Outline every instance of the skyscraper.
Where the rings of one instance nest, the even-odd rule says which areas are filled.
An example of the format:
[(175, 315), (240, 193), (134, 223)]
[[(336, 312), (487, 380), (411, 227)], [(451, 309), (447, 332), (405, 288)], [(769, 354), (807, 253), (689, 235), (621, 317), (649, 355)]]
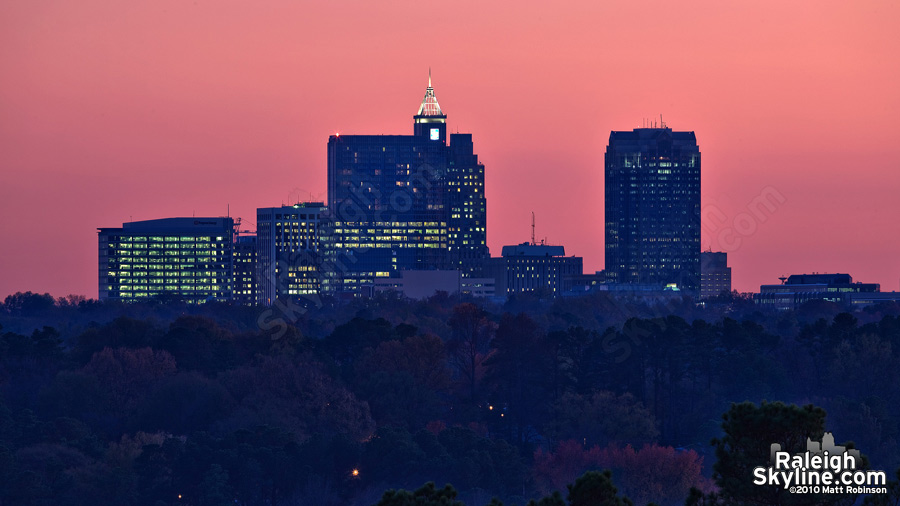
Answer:
[(611, 131), (605, 158), (605, 273), (608, 282), (619, 284), (675, 285), (680, 289), (696, 292), (700, 286), (700, 154), (694, 132), (675, 132), (664, 126), (660, 128), (642, 128), (631, 131)]
[(362, 287), (372, 285), (375, 278), (398, 276), (401, 269), (419, 270), (457, 268), (473, 270), (481, 259), (488, 256), (486, 241), (486, 200), (484, 194), (484, 167), (474, 152), (471, 134), (451, 134), (447, 143), (446, 118), (437, 100), (430, 76), (425, 95), (414, 119), (413, 135), (331, 135), (328, 144), (328, 197), (329, 219), (327, 262), (330, 267), (326, 282), (330, 291), (356, 292)]
[(257, 301), (258, 284), (257, 279), (257, 235), (240, 235), (235, 237), (233, 254), (234, 276), (234, 288), (233, 301), (242, 305), (255, 305)]

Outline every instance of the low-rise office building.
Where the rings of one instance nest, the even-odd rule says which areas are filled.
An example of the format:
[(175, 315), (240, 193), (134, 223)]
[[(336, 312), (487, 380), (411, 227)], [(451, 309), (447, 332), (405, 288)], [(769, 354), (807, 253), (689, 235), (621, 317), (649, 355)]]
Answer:
[(761, 285), (759, 294), (755, 295), (754, 299), (757, 304), (765, 308), (781, 310), (794, 310), (804, 303), (813, 300), (822, 300), (838, 303), (849, 303), (851, 294), (871, 294), (880, 291), (880, 285), (876, 283), (854, 283), (851, 275), (842, 273), (828, 274), (814, 273), (794, 275), (781, 278), (782, 284)]
[(121, 228), (98, 228), (99, 248), (99, 300), (135, 301), (156, 298), (172, 298), (197, 303), (213, 300), (223, 301), (232, 299), (234, 282), (233, 253), (233, 219), (224, 217), (212, 218), (190, 218), (159, 219), (124, 223)]
[(434, 295), (438, 292), (445, 292), (452, 295), (454, 294), (469, 295), (476, 297), (493, 297), (495, 293), (495, 280), (491, 278), (476, 278), (466, 277), (464, 273), (456, 268), (452, 270), (405, 270), (399, 271), (399, 276), (375, 278), (373, 288), (373, 292), (396, 291), (406, 297), (414, 299), (423, 299)]
[(567, 285), (566, 280), (583, 273), (583, 258), (574, 256), (566, 257), (563, 246), (527, 243), (502, 247), (502, 257), (486, 259), (482, 276), (495, 279), (495, 292), (498, 297), (539, 290), (546, 290), (558, 297), (571, 287)]
[(722, 293), (731, 293), (731, 269), (727, 264), (727, 253), (723, 252), (709, 252), (700, 252), (700, 298), (703, 299), (720, 296)]

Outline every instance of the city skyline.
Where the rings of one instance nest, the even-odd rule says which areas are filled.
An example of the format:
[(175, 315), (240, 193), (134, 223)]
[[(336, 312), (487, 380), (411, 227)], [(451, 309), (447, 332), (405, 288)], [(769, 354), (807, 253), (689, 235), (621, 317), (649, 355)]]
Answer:
[[(415, 25), (412, 6), (349, 5), (357, 10), (336, 13), (275, 3), (259, 8), (168, 3), (125, 7), (98, 1), (78, 5), (2, 6), (0, 66), (9, 80), (0, 86), (0, 150), (3, 253), (0, 296), (24, 290), (96, 297), (96, 228), (119, 226), (122, 222), (192, 215), (255, 218), (255, 208), (307, 200), (326, 200), (326, 142), (330, 134), (407, 134), (430, 65), (451, 132), (473, 132), (485, 166), (490, 250), (528, 238), (533, 210), (537, 216), (537, 234), (585, 259), (585, 272), (601, 270), (604, 262), (602, 232), (583, 234), (603, 223), (603, 151), (610, 131), (636, 128), (660, 113), (673, 129), (695, 131), (704, 157), (701, 248), (728, 252), (736, 289), (750, 292), (788, 272), (852, 272), (856, 279), (897, 290), (899, 246), (891, 216), (900, 212), (897, 144), (888, 125), (898, 112), (896, 41), (889, 24), (899, 8), (886, 2), (862, 6), (807, 2), (791, 5), (726, 6), (710, 2), (695, 6), (679, 25), (667, 22), (680, 8), (657, 3), (647, 13), (638, 6), (577, 6), (556, 13), (526, 2), (516, 13), (481, 5), (473, 16), (432, 5), (423, 8), (433, 21), (426, 30)], [(751, 212), (758, 197), (775, 195), (772, 210)], [(409, 45), (407, 37), (424, 37), (432, 32), (445, 34), (432, 42)], [(336, 65), (332, 56), (353, 50), (353, 64)], [(369, 18), (381, 19), (386, 26), (367, 27)], [(450, 36), (458, 27), (473, 40)], [(670, 77), (663, 85), (652, 80), (658, 74)]]

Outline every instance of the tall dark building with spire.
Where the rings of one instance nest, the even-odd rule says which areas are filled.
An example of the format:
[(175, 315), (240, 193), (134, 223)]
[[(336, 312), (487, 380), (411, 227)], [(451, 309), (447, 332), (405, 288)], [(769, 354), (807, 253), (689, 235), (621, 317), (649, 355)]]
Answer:
[(696, 292), (700, 287), (700, 154), (694, 132), (675, 132), (664, 125), (660, 128), (642, 128), (631, 131), (612, 131), (605, 156), (605, 274), (607, 281), (619, 284), (667, 286), (673, 284), (680, 289)]
[(486, 201), (484, 193), (484, 167), (474, 152), (471, 134), (450, 134), (448, 140), (445, 116), (436, 98), (429, 73), (428, 87), (414, 120), (413, 135), (331, 135), (328, 144), (328, 204), (331, 230), (326, 231), (328, 239), (325, 289), (332, 292), (356, 292), (371, 286), (376, 278), (398, 276), (401, 269), (421, 270), (458, 268), (471, 272), (488, 253), (486, 242)]

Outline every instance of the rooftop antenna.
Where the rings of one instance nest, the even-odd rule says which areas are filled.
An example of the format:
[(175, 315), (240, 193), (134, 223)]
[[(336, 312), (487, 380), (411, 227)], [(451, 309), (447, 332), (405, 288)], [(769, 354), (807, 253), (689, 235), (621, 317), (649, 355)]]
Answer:
[(531, 237), (531, 241), (532, 245), (536, 245), (535, 238), (535, 214), (532, 210), (532, 222), (531, 226), (532, 230)]
[(663, 120), (663, 116), (664, 115), (660, 114), (660, 127), (662, 128), (666, 128)]
[(785, 283), (788, 278), (786, 276), (782, 275), (782, 276), (778, 278), (781, 282), (782, 284), (786, 284)]

